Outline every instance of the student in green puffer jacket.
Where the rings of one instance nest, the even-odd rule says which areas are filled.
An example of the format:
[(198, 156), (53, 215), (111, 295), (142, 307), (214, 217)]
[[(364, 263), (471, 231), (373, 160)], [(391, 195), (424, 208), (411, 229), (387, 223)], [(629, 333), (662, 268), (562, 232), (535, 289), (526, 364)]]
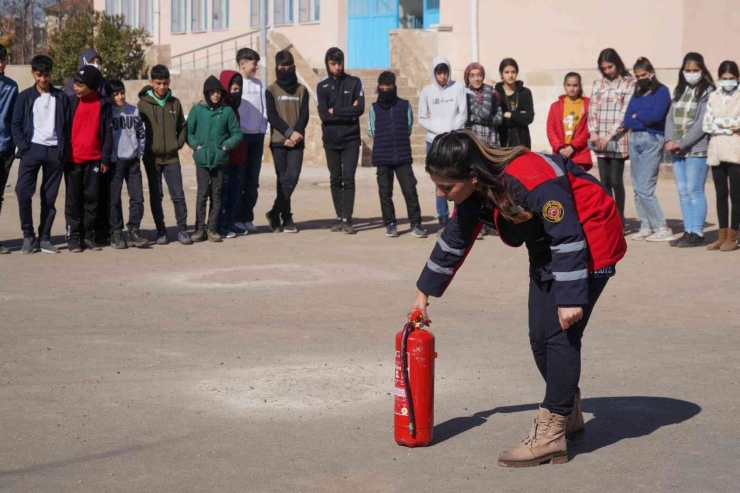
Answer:
[[(192, 108), (188, 116), (188, 128), (187, 143), (193, 150), (193, 158), (196, 165), (197, 192), (195, 233), (192, 237), (192, 241), (199, 242), (206, 240), (219, 242), (223, 239), (217, 232), (222, 193), (223, 167), (228, 164), (230, 151), (238, 146), (242, 138), (240, 127), (233, 109), (226, 104), (224, 100), (226, 93), (219, 80), (214, 76), (210, 76), (204, 83), (204, 99)], [(210, 198), (210, 205), (207, 224), (206, 221), (206, 204)]]

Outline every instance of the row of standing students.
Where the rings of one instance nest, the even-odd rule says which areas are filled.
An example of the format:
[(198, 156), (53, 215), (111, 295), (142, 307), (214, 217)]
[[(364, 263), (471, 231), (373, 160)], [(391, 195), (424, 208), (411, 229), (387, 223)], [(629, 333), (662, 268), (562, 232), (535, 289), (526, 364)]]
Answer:
[[(626, 159), (631, 159), (630, 176), (635, 192), (635, 204), (641, 227), (631, 239), (652, 242), (669, 242), (670, 246), (691, 247), (704, 246), (704, 226), (707, 210), (704, 188), (710, 166), (716, 190), (719, 239), (706, 247), (710, 250), (729, 251), (737, 249), (740, 218), (740, 114), (737, 105), (738, 68), (734, 61), (725, 61), (718, 67), (719, 91), (701, 55), (693, 52), (686, 55), (679, 71), (679, 82), (672, 94), (657, 78), (654, 67), (647, 58), (641, 57), (634, 63), (632, 75), (616, 51), (608, 47), (600, 53), (597, 63), (601, 75), (593, 83), (590, 97), (584, 97), (580, 74), (571, 71), (564, 79), (565, 94), (552, 104), (547, 119), (547, 134), (553, 153), (570, 159), (588, 171), (592, 166), (592, 150), (596, 156), (600, 180), (614, 198), (624, 223), (625, 189), (623, 179)], [(464, 70), (464, 85), (451, 81), (451, 66), (443, 56), (432, 61), (432, 83), (422, 91), (419, 107), (421, 124), (427, 131), (427, 151), (438, 134), (464, 127), (473, 131), (480, 140), (490, 147), (531, 146), (529, 127), (534, 118), (532, 92), (516, 79), (520, 68), (515, 60), (507, 58), (498, 66), (502, 81), (493, 87), (484, 83), (485, 68), (474, 62)], [(676, 238), (667, 223), (655, 193), (663, 152), (670, 153), (684, 221), (684, 234)], [(447, 200), (437, 197), (437, 212), (442, 230), (449, 219)], [(484, 226), (483, 235), (491, 231)], [(632, 230), (625, 226), (625, 235)]]
[[(724, 61), (720, 69), (722, 92), (718, 92), (700, 54), (689, 53), (684, 60), (672, 100), (647, 59), (641, 57), (634, 65), (635, 76), (631, 75), (614, 49), (606, 49), (598, 57), (599, 76), (594, 83), (590, 98), (583, 96), (580, 74), (570, 73), (564, 78), (565, 93), (551, 107), (546, 128), (553, 152), (590, 169), (592, 149), (597, 154), (600, 179), (616, 200), (620, 213), (624, 215), (624, 162), (632, 158), (631, 175), (641, 227), (633, 240), (668, 241), (676, 247), (702, 246), (706, 201), (703, 191), (707, 162), (713, 169), (721, 238), (708, 248), (727, 251), (737, 247), (739, 157), (733, 151), (736, 143), (734, 96), (737, 92), (737, 65)], [(281, 51), (276, 58), (276, 82), (265, 91), (254, 75), (260, 55), (243, 48), (236, 57), (241, 72), (224, 71), (210, 89), (220, 100), (213, 104), (205, 87), (203, 100), (194, 107), (195, 115), (219, 115), (231, 107), (242, 135), (236, 148), (228, 152), (228, 160), (214, 154), (209, 162), (197, 143), (194, 148), (199, 180), (195, 239), (237, 236), (257, 231), (253, 223), (263, 145), (268, 120), (272, 129), (270, 143), (278, 178), (278, 195), (266, 218), (272, 231), (298, 232), (292, 217), (290, 198), (300, 177), (308, 112), (307, 88), (298, 83), (291, 54)], [(502, 80), (494, 87), (485, 84), (485, 68), (474, 62), (465, 69), (464, 85), (451, 80), (451, 64), (442, 56), (432, 62), (432, 83), (423, 89), (419, 103), (419, 122), (427, 131), (427, 150), (436, 135), (465, 126), (490, 147), (532, 146), (528, 128), (534, 118), (533, 94), (517, 79), (519, 68), (516, 60), (505, 58), (498, 67)], [(191, 240), (185, 229), (187, 214), (177, 151), (196, 136), (189, 137), (179, 101), (171, 95), (167, 67), (158, 67), (148, 87), (139, 94), (139, 109), (171, 106), (162, 116), (174, 116), (163, 141), (158, 143), (160, 133), (149, 130), (160, 125), (156, 117), (130, 114), (111, 118), (111, 125), (122, 128), (143, 116), (147, 138), (139, 150), (121, 160), (124, 166), (114, 166), (100, 192), (98, 212), (93, 229), (99, 236), (107, 236), (109, 219), (114, 246), (126, 247), (126, 235), (120, 232), (120, 182), (127, 180), (142, 157), (150, 182), (150, 199), (160, 245), (168, 242), (161, 204), (163, 196), (162, 182), (166, 180), (175, 208), (179, 240), (187, 245)], [(319, 113), (337, 220), (332, 230), (353, 234), (354, 180), (360, 143), (359, 118), (364, 113), (365, 97), (361, 80), (344, 72), (344, 54), (337, 48), (330, 48), (325, 59), (328, 76), (317, 87)], [(378, 100), (370, 108), (367, 133), (376, 141), (372, 159), (377, 171), (381, 208), (387, 236), (398, 236), (392, 197), (394, 175), (399, 181), (405, 198), (413, 236), (424, 237), (409, 138), (414, 114), (408, 102), (397, 96), (394, 73), (386, 72), (379, 77)], [(686, 232), (676, 240), (668, 227), (654, 192), (663, 149), (672, 154)], [(144, 210), (134, 179), (128, 237), (134, 245), (143, 243), (137, 228)], [(103, 59), (91, 49), (80, 56), (80, 75), (87, 65), (99, 70)], [(438, 196), (436, 203), (441, 232), (450, 217), (447, 201)], [(12, 163), (12, 145), (4, 143), (4, 180)], [(111, 88), (101, 77), (92, 83), (102, 96)], [(4, 77), (5, 114), (13, 87)], [(118, 159), (115, 155), (98, 169), (104, 173)], [(80, 238), (80, 247), (97, 245), (94, 239)], [(407, 113), (407, 126), (392, 126)], [(209, 196), (212, 204), (207, 222), (204, 213)], [(48, 200), (55, 185), (42, 188)], [(390, 146), (406, 152), (386, 153)], [(75, 227), (75, 220), (67, 236), (73, 239)], [(83, 203), (81, 213), (90, 220)], [(50, 243), (41, 230), (42, 243)], [(74, 89), (74, 77), (66, 84)], [(482, 234), (495, 232), (486, 226)], [(155, 97), (158, 86), (164, 94)], [(732, 215), (727, 199), (732, 197)]]

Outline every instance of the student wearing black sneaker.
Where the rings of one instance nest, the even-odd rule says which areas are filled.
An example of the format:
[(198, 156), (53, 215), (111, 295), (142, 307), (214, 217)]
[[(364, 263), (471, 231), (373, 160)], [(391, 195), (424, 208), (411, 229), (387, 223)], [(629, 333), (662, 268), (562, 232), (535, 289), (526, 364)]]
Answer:
[[(110, 168), (108, 173), (109, 195), (109, 220), (111, 232), (111, 246), (116, 249), (124, 249), (130, 246), (141, 248), (149, 246), (149, 241), (141, 237), (139, 230), (144, 211), (143, 185), (140, 159), (143, 155), (146, 142), (144, 126), (137, 107), (126, 102), (126, 94), (123, 82), (113, 78), (104, 85), (112, 103), (112, 120), (113, 142)], [(129, 197), (128, 234), (123, 233), (123, 212), (121, 194), (124, 180), (126, 181)]]
[[(2, 209), (3, 197), (6, 185), (15, 156), (15, 147), (13, 143), (11, 131), (11, 122), (14, 104), (18, 94), (18, 86), (15, 81), (5, 76), (4, 72), (7, 58), (7, 49), (2, 45), (0, 45), (0, 210)], [(0, 254), (10, 254), (9, 250), (0, 244)]]
[(173, 96), (170, 87), (170, 71), (163, 65), (155, 65), (150, 72), (150, 83), (139, 92), (138, 110), (145, 125), (146, 143), (143, 161), (150, 190), (149, 196), (151, 209), (157, 230), (157, 245), (169, 245), (162, 204), (164, 194), (163, 181), (166, 182), (174, 208), (178, 232), (178, 241), (183, 245), (189, 245), (193, 243), (187, 231), (187, 208), (184, 191), (179, 151), (186, 143), (187, 127), (181, 102)]
[(102, 250), (97, 242), (94, 228), (96, 223), (101, 176), (107, 172), (111, 159), (112, 143), (113, 139), (111, 122), (112, 112), (110, 101), (102, 97), (97, 90), (101, 75), (97, 68), (87, 64), (74, 77), (74, 86), (75, 96), (70, 97), (71, 127), (71, 137), (70, 154), (64, 171), (66, 192), (65, 213), (68, 247), (71, 252), (78, 253), (86, 249), (97, 251)]
[[(36, 84), (20, 93), (15, 103), (11, 125), (12, 136), (20, 162), (15, 190), (18, 201), (20, 219), (24, 237), (21, 253), (30, 254), (38, 250), (49, 253), (59, 253), (59, 249), (51, 243), (51, 232), (56, 212), (55, 202), (64, 172), (64, 166), (69, 148), (70, 118), (69, 99), (64, 93), (51, 85), (53, 62), (48, 56), (40, 55), (33, 58), (31, 62), (31, 71)], [(35, 236), (32, 213), (32, 199), (35, 194), (39, 171), (43, 176), (40, 190), (41, 208), (39, 227), (40, 242)]]
[(393, 192), (394, 176), (398, 179), (406, 204), (412, 235), (419, 238), (424, 238), (428, 236), (421, 224), (421, 213), (416, 186), (417, 182), (412, 169), (413, 159), (410, 138), (413, 126), (413, 114), (411, 106), (408, 101), (397, 96), (396, 77), (393, 72), (387, 71), (381, 73), (378, 79), (378, 99), (370, 108), (367, 127), (368, 134), (374, 141), (372, 156), (372, 164), (377, 167), (377, 178), (383, 221), (387, 229), (386, 237), (398, 237), (395, 211), (392, 196)]
[(268, 120), (272, 130), (270, 143), (277, 179), (277, 195), (273, 207), (266, 215), (270, 229), (274, 232), (298, 233), (298, 230), (293, 220), (291, 201), (291, 197), (298, 183), (303, 161), (305, 129), (309, 120), (309, 96), (307, 87), (298, 83), (293, 56), (289, 51), (281, 51), (276, 54), (276, 81), (268, 87), (265, 95)]
[(357, 234), (352, 224), (355, 195), (355, 176), (359, 155), (359, 149), (361, 144), (359, 119), (364, 112), (365, 102), (364, 93), (361, 80), (344, 72), (344, 54), (339, 48), (333, 47), (326, 52), (325, 61), (328, 76), (319, 83), (317, 89), (318, 109), (322, 124), (322, 135), (330, 176), (330, 186), (337, 219), (337, 223), (330, 230), (334, 232), (344, 232), (348, 234)]

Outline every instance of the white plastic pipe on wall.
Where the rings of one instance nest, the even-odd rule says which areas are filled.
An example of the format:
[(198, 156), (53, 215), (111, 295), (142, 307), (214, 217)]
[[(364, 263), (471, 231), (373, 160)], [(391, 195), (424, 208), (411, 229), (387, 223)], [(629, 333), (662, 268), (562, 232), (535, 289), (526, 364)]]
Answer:
[(471, 0), (471, 62), (478, 62), (479, 54), (478, 31), (478, 0)]

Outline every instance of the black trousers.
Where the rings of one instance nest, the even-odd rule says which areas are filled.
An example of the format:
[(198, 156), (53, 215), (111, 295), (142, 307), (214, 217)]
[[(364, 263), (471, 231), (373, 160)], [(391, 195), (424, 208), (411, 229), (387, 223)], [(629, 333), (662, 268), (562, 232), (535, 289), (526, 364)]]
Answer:
[(625, 164), (626, 159), (618, 158), (600, 158), (598, 160), (599, 177), (601, 182), (615, 201), (621, 217), (624, 218), (625, 200), (625, 189), (623, 179)]
[[(716, 166), (711, 167), (714, 184), (716, 192), (716, 203), (718, 218), (719, 228), (725, 229), (729, 227), (734, 230), (740, 229), (740, 164), (723, 162)], [(728, 203), (728, 196), (731, 204), (731, 215), (730, 213)]]
[(263, 154), (265, 134), (243, 134), (243, 140), (247, 148), (245, 166), (239, 170), (244, 173), (239, 177), (242, 179), (240, 201), (235, 213), (235, 222), (245, 223), (254, 221), (254, 209), (258, 199), (259, 179)]
[(395, 210), (393, 200), (394, 174), (397, 178), (403, 195), (405, 200), (409, 221), (412, 225), (416, 223), (421, 223), (421, 214), (418, 195), (416, 187), (417, 183), (411, 163), (394, 168), (396, 169), (383, 166), (378, 166), (376, 171), (383, 222), (386, 226), (396, 222)]
[(96, 238), (100, 242), (108, 241), (110, 234), (110, 188), (112, 181), (112, 176), (109, 164), (109, 171), (100, 175), (100, 184), (98, 194), (98, 207), (94, 229)]
[(175, 163), (163, 165), (156, 164), (152, 161), (145, 160), (144, 164), (149, 186), (149, 190), (150, 206), (152, 214), (158, 233), (161, 234), (166, 232), (162, 202), (164, 197), (163, 182), (163, 177), (167, 184), (170, 196), (174, 206), (176, 220), (179, 232), (183, 232), (187, 230), (187, 209), (183, 187), (181, 168), (180, 163)]
[(67, 163), (64, 170), (66, 192), (65, 211), (65, 216), (67, 228), (67, 239), (74, 237), (95, 239), (95, 228), (98, 209), (98, 202), (102, 171), (99, 160), (80, 164), (74, 163)]
[(8, 151), (0, 154), (0, 211), (1, 213), (4, 197), (4, 193), (5, 189), (15, 156), (14, 148)]
[(129, 211), (127, 229), (139, 230), (144, 212), (143, 186), (140, 159), (129, 159), (112, 163), (107, 174), (109, 183), (109, 200), (107, 204), (109, 212), (109, 223), (111, 231), (123, 231), (122, 189), (125, 180), (129, 197)]
[(556, 414), (567, 416), (571, 414), (580, 377), (581, 367), (581, 339), (594, 307), (605, 287), (609, 277), (589, 278), (589, 304), (585, 307), (582, 320), (564, 331), (560, 327), (555, 296), (552, 291), (553, 281), (539, 282), (530, 279), (529, 300), (529, 334), (531, 347), (537, 367), (546, 383), (546, 394), (541, 406)]
[(19, 214), (24, 238), (34, 237), (34, 231), (32, 211), (32, 199), (36, 191), (39, 170), (42, 170), (42, 178), (40, 198), (41, 211), (39, 226), (39, 235), (41, 240), (48, 240), (51, 236), (51, 231), (56, 214), (55, 204), (61, 182), (64, 175), (64, 166), (59, 159), (59, 149), (55, 146), (47, 146), (36, 144), (31, 144), (31, 148), (23, 155), (19, 168), (15, 190), (19, 205)]
[(304, 148), (271, 147), (277, 180), (277, 192), (271, 213), (274, 214), (280, 214), (280, 218), (284, 221), (292, 220), (292, 214), (291, 197), (298, 183), (302, 167)]
[[(221, 209), (223, 176), (224, 172), (223, 167), (217, 167), (212, 169), (196, 166), (197, 191), (195, 231), (202, 230), (216, 231), (218, 227), (219, 214)], [(210, 205), (208, 208), (208, 219), (206, 224), (206, 208), (210, 198)]]
[(344, 149), (325, 149), (326, 157), (330, 175), (330, 187), (333, 201), (336, 213), (339, 219), (350, 221), (352, 219), (355, 197), (355, 176), (359, 154), (359, 147), (353, 147)]

